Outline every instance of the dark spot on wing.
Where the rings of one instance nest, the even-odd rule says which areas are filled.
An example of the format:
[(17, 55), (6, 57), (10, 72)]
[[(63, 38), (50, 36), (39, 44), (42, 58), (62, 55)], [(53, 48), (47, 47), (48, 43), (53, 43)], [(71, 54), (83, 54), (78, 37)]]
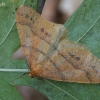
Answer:
[(41, 32), (44, 32), (44, 28), (41, 28)]
[(69, 53), (69, 54), (73, 59), (74, 55), (73, 54)]
[(90, 66), (94, 69), (96, 66), (92, 65), (94, 66)]
[(47, 33), (49, 32), (45, 32), (45, 35), (49, 37), (51, 36)]
[(80, 59), (80, 57), (75, 57), (75, 60), (79, 61)]
[(48, 32), (45, 32), (45, 35), (48, 35)]
[(96, 70), (94, 70), (94, 73), (98, 74), (98, 71)]
[(28, 18), (30, 16), (27, 14), (26, 13), (25, 18)]
[(33, 19), (31, 16), (30, 20), (32, 21)]
[(90, 77), (91, 77), (91, 74), (89, 72), (85, 71), (86, 73), (86, 75), (87, 77), (90, 82), (91, 84), (92, 82), (92, 81)]

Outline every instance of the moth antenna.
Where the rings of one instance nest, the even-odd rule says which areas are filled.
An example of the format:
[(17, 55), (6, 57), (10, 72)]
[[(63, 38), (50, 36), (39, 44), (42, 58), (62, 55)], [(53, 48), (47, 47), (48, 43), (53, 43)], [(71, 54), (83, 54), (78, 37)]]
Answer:
[(24, 73), (21, 75), (12, 80), (11, 83), (15, 82), (14, 81), (27, 74), (29, 74), (29, 72), (25, 72), (27, 73)]

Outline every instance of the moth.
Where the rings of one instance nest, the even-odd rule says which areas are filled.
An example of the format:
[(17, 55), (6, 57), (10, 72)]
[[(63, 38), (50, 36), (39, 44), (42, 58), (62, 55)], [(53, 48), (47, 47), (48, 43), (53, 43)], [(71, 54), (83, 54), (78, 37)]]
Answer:
[(58, 81), (72, 82), (85, 83), (91, 83), (95, 84), (100, 83), (100, 60), (95, 56), (83, 45), (70, 40), (69, 41), (68, 34), (64, 25), (54, 23), (46, 20), (42, 17), (34, 10), (30, 8), (25, 6), (22, 6), (18, 8), (16, 15), (16, 22), (19, 35), (21, 43), (22, 48), (30, 69), (29, 76), (34, 77), (38, 76), (40, 77)]

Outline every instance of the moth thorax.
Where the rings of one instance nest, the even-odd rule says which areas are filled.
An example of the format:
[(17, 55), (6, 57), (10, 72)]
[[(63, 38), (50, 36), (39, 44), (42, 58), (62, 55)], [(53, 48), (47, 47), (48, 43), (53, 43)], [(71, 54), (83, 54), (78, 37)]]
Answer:
[(38, 76), (42, 73), (41, 66), (42, 65), (38, 65), (36, 66), (31, 68), (29, 74), (30, 77), (34, 77)]

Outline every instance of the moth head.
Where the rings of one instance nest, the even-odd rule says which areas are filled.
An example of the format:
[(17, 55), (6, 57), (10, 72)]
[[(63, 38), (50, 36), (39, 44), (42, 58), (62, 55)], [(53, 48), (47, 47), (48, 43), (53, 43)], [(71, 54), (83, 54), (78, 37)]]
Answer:
[(35, 77), (40, 76), (40, 75), (42, 72), (42, 68), (41, 67), (43, 66), (39, 65), (35, 65), (37, 66), (32, 66), (30, 70), (29, 75), (31, 77)]

